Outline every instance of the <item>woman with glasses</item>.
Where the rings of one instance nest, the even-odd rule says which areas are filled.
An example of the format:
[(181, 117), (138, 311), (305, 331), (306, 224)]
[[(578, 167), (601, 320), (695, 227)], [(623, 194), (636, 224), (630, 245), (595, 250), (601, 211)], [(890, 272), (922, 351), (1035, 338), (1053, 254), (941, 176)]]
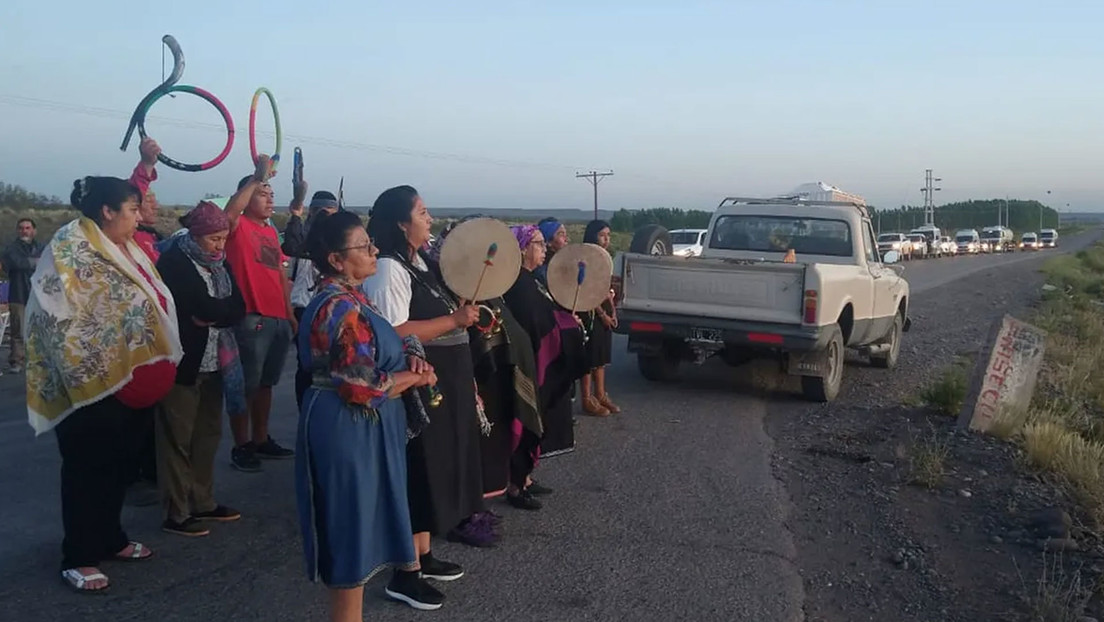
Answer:
[(304, 311), (298, 337), (300, 363), (311, 375), (311, 386), (306, 390), (300, 415), (296, 457), (296, 485), (300, 522), (309, 578), (330, 587), (331, 621), (344, 622), (362, 621), (363, 585), (382, 569), (395, 567), (401, 584), (418, 583), (418, 562), (410, 535), (410, 518), (407, 500), (406, 443), (409, 434), (418, 432), (420, 417), (409, 418), (401, 396), (405, 390), (437, 382), (416, 338), (401, 338), (360, 289), (364, 279), (377, 271), (377, 252), (357, 216), (349, 211), (330, 215), (320, 215), (308, 235), (309, 255), (320, 276), (318, 291)]

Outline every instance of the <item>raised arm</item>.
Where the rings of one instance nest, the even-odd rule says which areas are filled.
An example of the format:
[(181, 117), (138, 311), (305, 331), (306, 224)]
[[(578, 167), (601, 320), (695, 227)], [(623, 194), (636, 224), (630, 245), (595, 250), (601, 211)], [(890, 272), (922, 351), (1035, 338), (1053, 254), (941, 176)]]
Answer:
[(224, 211), (230, 222), (231, 230), (235, 230), (242, 214), (252, 199), (254, 192), (263, 184), (274, 175), (273, 164), (267, 155), (260, 154), (253, 176), (231, 197)]
[(138, 189), (143, 200), (153, 181), (157, 180), (157, 172), (155, 167), (162, 149), (153, 138), (147, 137), (141, 140), (139, 149), (141, 158), (128, 181)]

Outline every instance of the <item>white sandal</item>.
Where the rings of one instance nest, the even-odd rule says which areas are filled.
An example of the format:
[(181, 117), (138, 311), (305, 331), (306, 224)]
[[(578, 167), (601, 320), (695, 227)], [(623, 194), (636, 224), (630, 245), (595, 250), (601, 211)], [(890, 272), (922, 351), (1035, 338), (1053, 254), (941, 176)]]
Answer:
[(82, 574), (75, 567), (61, 571), (61, 576), (64, 582), (74, 590), (83, 593), (99, 593), (106, 592), (110, 586), (110, 583), (101, 588), (87, 588), (83, 587), (90, 581), (103, 580), (108, 580), (108, 577), (101, 572), (96, 572), (86, 575)]
[[(131, 553), (126, 555), (117, 554), (112, 557), (116, 560), (128, 562), (143, 561), (150, 559), (153, 555), (153, 550), (144, 548), (144, 545), (138, 542), (130, 541), (127, 546), (132, 548)], [(141, 554), (145, 551), (149, 551), (149, 554), (145, 555)]]

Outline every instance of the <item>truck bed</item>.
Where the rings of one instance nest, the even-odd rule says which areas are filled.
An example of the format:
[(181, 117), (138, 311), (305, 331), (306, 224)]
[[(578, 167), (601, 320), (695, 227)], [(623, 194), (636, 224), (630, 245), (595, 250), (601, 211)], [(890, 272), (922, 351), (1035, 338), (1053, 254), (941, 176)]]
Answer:
[(669, 257), (626, 253), (623, 257), (621, 309), (632, 311), (723, 319), (800, 325), (802, 321), (802, 311), (806, 266), (799, 263)]

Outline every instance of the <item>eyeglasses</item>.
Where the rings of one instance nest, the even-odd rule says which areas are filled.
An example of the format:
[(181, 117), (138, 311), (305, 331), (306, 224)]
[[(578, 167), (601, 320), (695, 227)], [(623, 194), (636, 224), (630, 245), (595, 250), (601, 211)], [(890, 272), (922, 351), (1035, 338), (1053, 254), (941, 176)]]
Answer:
[(379, 250), (371, 241), (365, 244), (337, 249), (340, 252), (344, 252), (356, 250), (365, 250), (371, 252), (371, 250)]

